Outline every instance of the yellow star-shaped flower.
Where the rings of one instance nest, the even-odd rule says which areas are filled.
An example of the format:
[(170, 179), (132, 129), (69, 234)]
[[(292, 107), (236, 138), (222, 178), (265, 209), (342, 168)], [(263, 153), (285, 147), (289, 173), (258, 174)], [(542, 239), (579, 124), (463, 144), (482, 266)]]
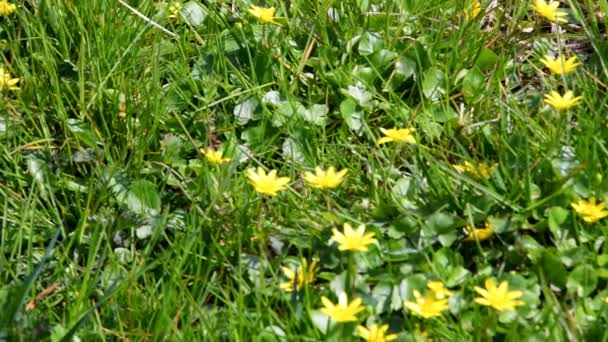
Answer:
[(388, 330), (389, 326), (387, 325), (383, 325), (379, 327), (377, 324), (372, 324), (368, 330), (365, 326), (358, 326), (357, 328), (359, 336), (363, 338), (366, 342), (386, 342), (394, 340), (397, 338), (397, 334), (385, 334)]
[(346, 168), (338, 172), (337, 173), (334, 167), (330, 167), (327, 171), (323, 170), (319, 167), (315, 167), (315, 174), (309, 172), (305, 172), (304, 177), (311, 187), (322, 189), (333, 189), (339, 186), (343, 181), (345, 176), (348, 171)]
[(299, 267), (297, 267), (297, 271), (295, 272), (291, 269), (287, 267), (282, 267), (281, 269), (283, 273), (289, 280), (280, 284), (280, 288), (287, 292), (291, 292), (295, 289), (297, 291), (301, 290), (303, 286), (313, 283), (315, 278), (316, 268), (317, 264), (317, 260), (313, 260), (309, 267), (306, 258), (302, 258)]
[(5, 69), (0, 67), (0, 90), (6, 90), (15, 91), (20, 89), (17, 85), (20, 79), (18, 78), (12, 78), (10, 74), (6, 72), (5, 73)]
[(449, 298), (452, 294), (452, 292), (448, 290), (442, 282), (438, 281), (429, 281), (428, 283), (427, 281), (427, 286), (433, 293), (437, 299), (442, 299)]
[(173, 2), (168, 8), (169, 15), (168, 17), (172, 19), (179, 19), (183, 8), (183, 4), (180, 2)]
[(333, 304), (327, 297), (323, 296), (321, 299), (324, 307), (320, 309), (322, 313), (328, 316), (333, 320), (339, 323), (347, 322), (351, 322), (358, 321), (356, 315), (360, 312), (364, 310), (361, 298), (356, 298), (350, 303), (348, 303), (347, 293), (342, 292), (338, 296), (338, 304)]
[(490, 165), (484, 162), (480, 162), (476, 165), (475, 165), (468, 161), (466, 161), (461, 165), (453, 165), (454, 169), (461, 173), (466, 173), (474, 178), (479, 179), (487, 179), (495, 172), (497, 165), (495, 164)]
[(219, 165), (230, 161), (230, 158), (224, 158), (223, 156), (223, 152), (221, 151), (214, 150), (210, 147), (205, 150), (205, 149), (201, 148), (200, 151), (205, 157), (206, 159), (210, 164)]
[(390, 142), (408, 143), (413, 144), (417, 144), (411, 128), (394, 128), (388, 129), (380, 128), (380, 130), (385, 136), (379, 139), (377, 142), (378, 145)]
[(335, 227), (332, 231), (334, 233), (330, 239), (338, 243), (338, 249), (341, 251), (360, 251), (364, 252), (368, 250), (368, 245), (378, 242), (374, 237), (374, 233), (365, 233), (365, 225), (360, 225), (357, 230), (353, 230), (351, 225), (345, 222), (344, 226), (344, 233), (339, 232)]
[(573, 92), (568, 90), (562, 97), (559, 93), (555, 91), (551, 91), (551, 94), (545, 94), (545, 98), (544, 102), (552, 107), (557, 110), (565, 110), (570, 108), (578, 104), (582, 100), (582, 96), (574, 97)]
[(5, 0), (1, 0), (3, 1), (0, 1), (0, 16), (7, 16), (15, 12), (17, 7), (16, 6), (15, 4), (12, 4)]
[(558, 1), (551, 1), (547, 2), (543, 0), (534, 0), (532, 7), (533, 10), (543, 17), (551, 21), (559, 23), (562, 22), (567, 22), (567, 20), (563, 17), (567, 16), (567, 13), (559, 9), (558, 10), (559, 4), (560, 5)]
[(404, 301), (404, 306), (409, 309), (413, 313), (426, 319), (436, 317), (442, 316), (442, 312), (448, 309), (448, 298), (441, 299), (437, 298), (433, 291), (429, 291), (424, 298), (416, 289), (413, 293), (415, 298), (415, 302), (408, 301)]
[(467, 241), (482, 241), (486, 240), (490, 238), (495, 234), (495, 230), (491, 223), (486, 222), (484, 228), (476, 228), (469, 225), (465, 226), (465, 232), (466, 236), (464, 240)]
[(249, 8), (249, 13), (262, 23), (266, 23), (280, 25), (279, 23), (275, 21), (275, 19), (279, 19), (281, 17), (275, 17), (274, 15), (275, 11), (275, 7), (265, 8), (252, 5), (250, 9)]
[(568, 74), (574, 71), (580, 64), (577, 60), (576, 55), (566, 60), (566, 59), (563, 55), (556, 59), (548, 55), (546, 55), (539, 60), (554, 74), (562, 75)]
[(473, 300), (479, 304), (492, 307), (499, 311), (515, 310), (516, 306), (524, 305), (523, 301), (516, 299), (522, 296), (522, 291), (509, 291), (508, 289), (509, 285), (507, 281), (503, 281), (497, 288), (495, 281), (488, 277), (485, 281), (485, 289), (475, 286), (474, 290), (483, 297), (477, 297)]
[(271, 170), (267, 175), (262, 167), (258, 167), (257, 172), (252, 168), (247, 170), (247, 176), (250, 183), (258, 193), (274, 196), (280, 191), (287, 189), (286, 184), (291, 180), (287, 177), (277, 177), (277, 170)]
[(480, 14), (481, 10), (481, 4), (479, 0), (475, 0), (470, 3), (469, 7), (465, 10), (465, 16), (467, 20), (471, 20), (474, 19)]
[(594, 223), (600, 220), (608, 215), (608, 210), (605, 209), (605, 203), (601, 202), (596, 204), (596, 197), (592, 197), (587, 201), (582, 199), (575, 203), (572, 203), (571, 205), (575, 211), (579, 214), (586, 223)]

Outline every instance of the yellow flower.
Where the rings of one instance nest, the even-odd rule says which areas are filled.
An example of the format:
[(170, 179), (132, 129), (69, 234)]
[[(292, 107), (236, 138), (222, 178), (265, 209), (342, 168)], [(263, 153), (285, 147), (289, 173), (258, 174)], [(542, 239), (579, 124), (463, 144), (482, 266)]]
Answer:
[(181, 11), (183, 7), (183, 4), (179, 2), (173, 2), (172, 5), (171, 5), (168, 7), (169, 15), (168, 17), (172, 19), (176, 19), (180, 18)]
[(582, 216), (583, 221), (587, 223), (592, 223), (596, 222), (605, 217), (608, 216), (608, 212), (605, 208), (605, 203), (601, 202), (596, 204), (596, 197), (591, 197), (588, 201), (580, 200), (575, 203), (570, 204), (578, 214)]
[(225, 163), (230, 161), (230, 158), (223, 158), (223, 152), (214, 150), (210, 147), (205, 150), (201, 147), (200, 151), (206, 158), (209, 163), (217, 165)]
[(398, 128), (394, 128), (388, 129), (380, 128), (380, 131), (386, 136), (379, 139), (377, 143), (378, 145), (383, 144), (389, 142), (396, 142), (405, 143), (416, 144), (416, 141), (412, 133), (412, 129), (408, 128), (402, 129)]
[(494, 228), (490, 222), (485, 222), (485, 228), (476, 228), (469, 225), (465, 226), (465, 232), (466, 236), (464, 240), (467, 241), (477, 241), (475, 240), (482, 241), (487, 240), (493, 236), (495, 232)]
[(432, 290), (428, 292), (425, 297), (422, 297), (420, 293), (416, 289), (413, 293), (416, 300), (416, 302), (404, 301), (404, 306), (410, 310), (416, 315), (420, 316), (426, 319), (434, 317), (438, 317), (442, 316), (442, 311), (447, 310), (448, 308), (448, 299), (440, 299), (436, 297)]
[(449, 298), (452, 294), (452, 292), (448, 290), (442, 282), (438, 281), (429, 281), (428, 283), (427, 281), (427, 286), (433, 293), (437, 299), (442, 299)]
[(322, 170), (320, 167), (316, 167), (315, 170), (316, 174), (309, 172), (305, 172), (304, 177), (307, 182), (314, 188), (327, 189), (333, 189), (340, 185), (343, 181), (345, 176), (348, 171), (346, 168), (338, 172), (335, 171), (334, 167), (330, 167), (327, 171)]
[(568, 109), (578, 104), (581, 100), (583, 96), (574, 97), (572, 91), (567, 91), (562, 97), (557, 91), (552, 91), (551, 94), (545, 94), (545, 98), (544, 103), (551, 105), (554, 109), (559, 110), (563, 110)]
[(21, 89), (16, 85), (19, 81), (19, 78), (12, 78), (10, 74), (6, 73), (4, 69), (0, 67), (0, 89), (5, 90), (9, 90), (13, 91)]
[(282, 267), (281, 269), (283, 273), (289, 280), (280, 284), (280, 288), (287, 292), (292, 292), (295, 288), (298, 292), (305, 285), (313, 283), (315, 278), (316, 268), (317, 264), (317, 260), (313, 260), (309, 267), (306, 258), (302, 258), (301, 263), (297, 269), (297, 273), (287, 267)]
[(275, 17), (274, 15), (275, 11), (275, 7), (265, 8), (252, 5), (250, 9), (249, 8), (249, 13), (255, 17), (255, 18), (261, 22), (280, 25), (279, 23), (274, 20), (279, 18), (281, 17)]
[(17, 8), (15, 4), (12, 4), (5, 0), (1, 0), (3, 1), (0, 1), (0, 16), (7, 16), (11, 14), (16, 11), (16, 7)]
[(394, 340), (398, 337), (396, 334), (385, 334), (388, 330), (389, 326), (387, 325), (383, 325), (379, 328), (377, 324), (372, 324), (369, 330), (363, 326), (358, 326), (357, 329), (360, 337), (364, 338), (368, 342), (386, 342)]
[(608, 302), (608, 297), (605, 297), (604, 300), (607, 304)]
[(321, 299), (323, 303), (324, 307), (320, 309), (322, 313), (328, 316), (333, 320), (340, 323), (345, 322), (352, 322), (358, 320), (356, 316), (359, 312), (363, 311), (362, 300), (359, 298), (354, 299), (349, 305), (348, 300), (346, 293), (343, 292), (338, 295), (338, 304), (333, 304), (327, 297), (323, 296)]
[(561, 75), (562, 74), (568, 74), (572, 72), (580, 64), (577, 60), (576, 55), (566, 60), (565, 56), (560, 56), (557, 60), (548, 55), (546, 55), (539, 60), (545, 65), (545, 67), (549, 68), (552, 73)]
[(481, 162), (476, 165), (474, 165), (468, 161), (466, 161), (461, 165), (452, 165), (456, 170), (461, 173), (468, 173), (473, 177), (477, 179), (486, 179), (490, 177), (494, 173), (496, 169), (496, 164), (490, 165), (484, 162)]
[(534, 0), (532, 7), (533, 10), (543, 17), (551, 21), (556, 22), (568, 22), (564, 17), (568, 15), (563, 11), (558, 9), (559, 5), (559, 1), (549, 1), (549, 3), (543, 0)]
[(485, 289), (475, 286), (474, 290), (483, 297), (477, 297), (473, 300), (481, 305), (490, 306), (499, 311), (511, 310), (515, 310), (515, 306), (524, 305), (523, 301), (516, 299), (522, 296), (522, 291), (509, 291), (508, 288), (509, 285), (507, 281), (503, 281), (497, 288), (495, 281), (488, 277), (485, 281)]
[(470, 6), (466, 9), (465, 14), (467, 20), (471, 20), (474, 19), (480, 14), (481, 10), (481, 5), (480, 1), (476, 0), (475, 0), (470, 3)]
[(339, 232), (335, 227), (332, 231), (333, 233), (331, 239), (339, 244), (338, 250), (343, 251), (348, 250), (353, 251), (367, 251), (369, 243), (370, 244), (378, 242), (374, 237), (374, 232), (365, 234), (365, 225), (360, 225), (357, 230), (353, 230), (350, 224), (346, 223), (345, 222), (344, 226), (344, 233)]
[(274, 196), (280, 191), (286, 189), (286, 184), (291, 180), (287, 177), (277, 177), (277, 170), (271, 170), (267, 175), (262, 167), (258, 167), (256, 172), (253, 168), (247, 169), (247, 176), (251, 185), (253, 186), (258, 193)]

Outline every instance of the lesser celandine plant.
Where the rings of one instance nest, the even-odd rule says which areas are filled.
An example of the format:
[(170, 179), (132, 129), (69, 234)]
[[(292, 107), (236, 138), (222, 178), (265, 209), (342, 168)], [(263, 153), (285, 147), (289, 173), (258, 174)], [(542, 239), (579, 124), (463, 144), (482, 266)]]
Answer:
[(348, 341), (607, 341), (608, 335), (606, 219), (608, 135), (606, 113), (605, 1), (502, 1), (478, 0), (380, 1), (248, 1), (0, 0), (0, 339), (9, 341), (144, 340), (159, 336), (168, 340), (207, 341), (225, 340)]

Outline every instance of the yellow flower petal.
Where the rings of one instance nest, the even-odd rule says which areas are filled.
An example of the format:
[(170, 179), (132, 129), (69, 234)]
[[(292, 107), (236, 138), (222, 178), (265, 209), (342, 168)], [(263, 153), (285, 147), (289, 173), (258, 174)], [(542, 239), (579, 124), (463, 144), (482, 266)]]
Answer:
[(514, 300), (522, 295), (522, 291), (509, 291), (509, 285), (507, 281), (502, 281), (497, 288), (495, 281), (491, 278), (487, 278), (485, 281), (485, 290), (476, 286), (473, 289), (483, 297), (474, 297), (474, 301), (479, 304), (492, 307), (497, 310), (500, 311), (514, 310), (516, 306), (524, 305), (524, 302), (519, 300)]

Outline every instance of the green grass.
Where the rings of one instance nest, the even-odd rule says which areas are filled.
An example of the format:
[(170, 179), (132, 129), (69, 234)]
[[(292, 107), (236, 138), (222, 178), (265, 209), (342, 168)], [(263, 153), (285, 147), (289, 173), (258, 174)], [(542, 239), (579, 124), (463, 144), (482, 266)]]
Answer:
[[(359, 0), (325, 1), (268, 1), (253, 5), (277, 7), (278, 25), (260, 23), (248, 12), (251, 2), (222, 0), (188, 1), (175, 19), (166, 4), (149, 0), (128, 1), (133, 10), (115, 0), (21, 0), (15, 13), (0, 18), (1, 67), (19, 80), (20, 91), (2, 90), (0, 100), (0, 339), (11, 341), (52, 340), (194, 340), (277, 341), (356, 340), (356, 325), (387, 324), (400, 341), (421, 341), (417, 328), (436, 341), (583, 341), (607, 341), (608, 220), (586, 224), (570, 205), (580, 199), (608, 200), (606, 101), (608, 1), (564, 0), (569, 23), (555, 26), (533, 12), (528, 1), (482, 1), (482, 12), (474, 21), (464, 19), (470, 1)], [(403, 301), (414, 301), (413, 290), (425, 293), (428, 280), (440, 280), (454, 292), (441, 318), (423, 319), (403, 307)], [(475, 303), (475, 288), (489, 278), (508, 281), (510, 289), (522, 291), (523, 306), (503, 313)], [(335, 299), (342, 289), (366, 305), (357, 322), (327, 326), (320, 297)], [(374, 233), (378, 243), (365, 252), (341, 252), (330, 241), (333, 227), (341, 231), (345, 222)], [(288, 189), (274, 197), (257, 194), (244, 172), (259, 165), (291, 179)], [(319, 260), (315, 281), (296, 292), (281, 291), (282, 266), (296, 268), (302, 258)], [(336, 190), (311, 189), (301, 175), (317, 166), (349, 169), (346, 179)], [(538, 59), (557, 53), (577, 55), (582, 64), (569, 76), (551, 75)], [(558, 112), (542, 102), (544, 94), (568, 89), (584, 99), (574, 108)], [(381, 128), (412, 127), (418, 144), (376, 144)], [(458, 172), (452, 165), (465, 163), (496, 165), (495, 173), (486, 178)], [(464, 226), (482, 227), (489, 221), (497, 233), (485, 241), (465, 241)], [(198, 150), (209, 146), (223, 150), (231, 162), (212, 166)]]

